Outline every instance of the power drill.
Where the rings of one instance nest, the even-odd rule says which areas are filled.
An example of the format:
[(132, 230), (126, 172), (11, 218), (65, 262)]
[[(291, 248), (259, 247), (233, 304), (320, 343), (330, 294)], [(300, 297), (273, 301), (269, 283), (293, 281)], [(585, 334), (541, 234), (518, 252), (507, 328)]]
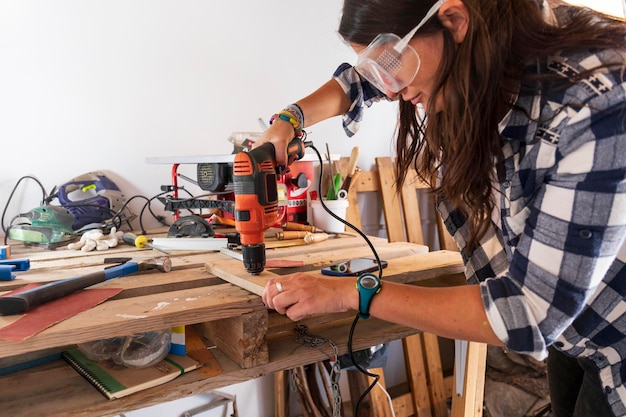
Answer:
[[(260, 273), (264, 270), (266, 258), (265, 253), (264, 232), (278, 221), (278, 191), (277, 182), (279, 173), (276, 165), (274, 145), (268, 142), (247, 152), (243, 151), (236, 154), (233, 163), (233, 186), (235, 197), (235, 227), (240, 236), (244, 266), (248, 272), (255, 275)], [(289, 163), (302, 158), (306, 147), (311, 145), (311, 142), (304, 142), (296, 136), (289, 144), (287, 148)]]

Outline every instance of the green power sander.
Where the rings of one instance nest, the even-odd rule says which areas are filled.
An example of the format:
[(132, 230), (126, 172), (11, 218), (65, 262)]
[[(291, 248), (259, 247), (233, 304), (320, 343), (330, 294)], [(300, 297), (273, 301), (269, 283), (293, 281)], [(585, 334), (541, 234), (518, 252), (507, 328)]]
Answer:
[(16, 224), (12, 224), (7, 231), (7, 238), (21, 241), (27, 244), (36, 246), (55, 247), (64, 244), (76, 238), (72, 225), (74, 217), (66, 208), (58, 206), (44, 205), (33, 209), (26, 213), (22, 213), (17, 217), (20, 221)]

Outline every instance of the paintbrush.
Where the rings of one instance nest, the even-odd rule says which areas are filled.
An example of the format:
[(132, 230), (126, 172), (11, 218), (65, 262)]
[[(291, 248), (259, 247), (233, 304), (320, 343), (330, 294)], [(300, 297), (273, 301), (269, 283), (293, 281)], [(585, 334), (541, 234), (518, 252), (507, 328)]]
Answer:
[(350, 186), (351, 181), (356, 169), (357, 162), (359, 155), (359, 147), (355, 145), (352, 149), (348, 165), (347, 174), (340, 188), (342, 190), (347, 192)]

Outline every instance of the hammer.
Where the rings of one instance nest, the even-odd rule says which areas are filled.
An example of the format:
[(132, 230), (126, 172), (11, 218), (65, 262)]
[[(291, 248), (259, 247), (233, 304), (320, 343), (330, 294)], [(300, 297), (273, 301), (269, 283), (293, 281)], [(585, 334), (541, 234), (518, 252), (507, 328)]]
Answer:
[(26, 291), (0, 297), (0, 315), (11, 315), (24, 313), (34, 307), (70, 294), (85, 288), (110, 279), (128, 275), (151, 269), (157, 269), (162, 272), (170, 272), (172, 265), (171, 259), (167, 257), (153, 257), (151, 258), (108, 258), (103, 261), (107, 263), (118, 263), (119, 265), (106, 268), (102, 271), (95, 272), (46, 284)]

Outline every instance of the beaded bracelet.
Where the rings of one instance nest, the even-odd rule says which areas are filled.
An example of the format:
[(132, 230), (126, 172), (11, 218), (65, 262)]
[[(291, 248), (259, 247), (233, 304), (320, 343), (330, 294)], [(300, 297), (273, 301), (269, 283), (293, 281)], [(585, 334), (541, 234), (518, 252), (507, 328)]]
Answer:
[(290, 123), (294, 129), (296, 137), (302, 137), (303, 133), (302, 127), (299, 121), (289, 112), (285, 110), (283, 110), (277, 114), (274, 114), (270, 119), (269, 124), (271, 125), (277, 118)]
[(283, 110), (278, 113), (278, 117), (282, 120), (290, 122), (294, 127), (294, 129), (299, 130), (301, 129), (301, 126), (298, 120), (290, 113), (284, 110)]
[(294, 129), (294, 130), (298, 130), (300, 127), (296, 119), (286, 114), (277, 113), (277, 114), (272, 115), (272, 116), (269, 121), (270, 126), (277, 119), (279, 119), (290, 123)]
[(283, 110), (290, 113), (299, 123), (302, 128), (306, 127), (305, 126), (304, 114), (300, 106), (294, 103), (285, 107)]

